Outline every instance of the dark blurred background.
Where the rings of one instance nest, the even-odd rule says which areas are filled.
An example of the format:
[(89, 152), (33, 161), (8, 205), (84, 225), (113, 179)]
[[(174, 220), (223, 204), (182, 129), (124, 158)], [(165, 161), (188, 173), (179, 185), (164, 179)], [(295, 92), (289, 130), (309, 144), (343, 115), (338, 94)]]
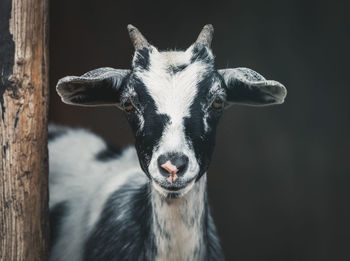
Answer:
[(150, 42), (161, 49), (186, 48), (194, 41), (204, 24), (212, 23), (216, 29), (212, 46), (215, 53), (217, 68), (245, 66), (254, 69), (268, 78), (282, 82), (288, 88), (288, 96), (284, 105), (261, 108), (234, 106), (225, 112), (218, 129), (216, 149), (208, 176), (209, 192), (214, 216), (227, 260), (350, 260), (350, 138), (349, 114), (350, 110), (349, 61), (350, 34), (349, 1), (263, 1), (259, 0), (243, 1), (160, 1), (60, 0), (51, 2), (50, 65), (51, 99), (50, 118), (52, 122), (78, 127), (86, 127), (115, 143), (123, 146), (133, 144), (133, 137), (123, 113), (116, 108), (86, 108), (70, 106), (61, 103), (55, 91), (56, 80), (67, 75), (79, 75), (98, 67), (129, 68), (133, 50), (126, 29), (128, 22), (137, 26)]

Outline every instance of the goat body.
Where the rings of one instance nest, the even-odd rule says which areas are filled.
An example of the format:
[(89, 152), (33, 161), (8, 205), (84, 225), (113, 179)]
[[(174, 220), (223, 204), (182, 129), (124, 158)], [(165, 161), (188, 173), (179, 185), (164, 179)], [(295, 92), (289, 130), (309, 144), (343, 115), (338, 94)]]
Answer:
[(52, 236), (52, 247), (50, 261), (72, 260), (76, 261), (147, 260), (223, 260), (222, 253), (219, 242), (209, 210), (206, 193), (206, 174), (201, 178), (187, 194), (179, 198), (166, 198), (155, 190), (139, 166), (137, 155), (134, 148), (129, 148), (118, 150), (107, 144), (100, 138), (88, 131), (79, 129), (75, 130), (52, 125), (49, 127), (50, 179), (50, 201)]

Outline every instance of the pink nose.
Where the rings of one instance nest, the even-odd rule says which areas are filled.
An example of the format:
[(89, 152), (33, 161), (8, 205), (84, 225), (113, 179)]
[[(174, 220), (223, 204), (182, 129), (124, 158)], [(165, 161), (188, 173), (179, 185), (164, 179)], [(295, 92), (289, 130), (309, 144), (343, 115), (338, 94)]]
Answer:
[(161, 167), (167, 171), (170, 175), (167, 180), (171, 183), (172, 183), (179, 177), (175, 174), (179, 171), (176, 166), (172, 164), (170, 160), (168, 160), (168, 161), (161, 165)]
[(168, 161), (161, 165), (161, 167), (165, 169), (165, 170), (169, 172), (169, 174), (175, 174), (179, 171), (178, 170), (176, 166), (172, 164), (170, 160), (168, 160)]

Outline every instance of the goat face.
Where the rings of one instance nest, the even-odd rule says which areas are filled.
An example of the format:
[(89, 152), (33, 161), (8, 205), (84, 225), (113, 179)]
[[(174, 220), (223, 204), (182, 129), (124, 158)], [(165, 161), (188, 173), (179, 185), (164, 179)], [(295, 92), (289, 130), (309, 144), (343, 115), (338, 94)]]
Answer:
[(192, 186), (208, 169), (215, 142), (215, 133), (217, 125), (224, 108), (233, 103), (256, 105), (265, 105), (282, 103), (286, 95), (285, 87), (278, 82), (265, 80), (261, 75), (249, 69), (243, 68), (216, 70), (214, 66), (214, 57), (210, 48), (210, 43), (213, 31), (212, 26), (207, 25), (203, 29), (196, 42), (184, 51), (172, 51), (160, 52), (154, 46), (150, 45), (135, 27), (129, 26), (129, 32), (136, 49), (132, 64), (132, 70), (118, 70), (110, 68), (101, 68), (87, 73), (79, 77), (69, 76), (62, 79), (58, 82), (57, 89), (64, 102), (77, 105), (116, 105), (124, 110), (135, 135), (137, 152), (142, 169), (151, 180), (155, 188), (166, 196), (180, 196), (190, 190)]
[(154, 182), (155, 186), (161, 191), (165, 190), (187, 190), (193, 182), (206, 172), (210, 160), (214, 145), (216, 125), (221, 115), (224, 105), (226, 95), (222, 86), (222, 78), (214, 68), (214, 60), (211, 52), (206, 46), (191, 46), (188, 50), (181, 52), (159, 52), (155, 47), (145, 48), (136, 52), (133, 62), (133, 69), (121, 95), (121, 105), (125, 110), (136, 137), (136, 147), (142, 168)]

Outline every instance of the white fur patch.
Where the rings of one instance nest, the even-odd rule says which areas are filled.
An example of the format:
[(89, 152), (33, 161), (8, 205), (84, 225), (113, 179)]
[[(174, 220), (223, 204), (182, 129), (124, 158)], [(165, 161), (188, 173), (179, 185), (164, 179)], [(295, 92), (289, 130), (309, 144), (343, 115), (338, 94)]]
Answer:
[[(169, 122), (164, 131), (158, 145), (154, 150), (149, 167), (149, 171), (153, 178), (160, 179), (164, 178), (159, 172), (157, 162), (158, 157), (164, 153), (173, 152), (183, 152), (189, 159), (189, 164), (188, 169), (184, 176), (184, 180), (193, 178), (198, 174), (199, 166), (193, 150), (185, 139), (185, 135), (184, 118), (189, 117), (190, 108), (197, 93), (197, 85), (202, 78), (202, 76), (207, 70), (207, 65), (200, 61), (191, 63), (192, 51), (190, 47), (187, 51), (158, 52), (155, 48), (151, 53), (149, 70), (137, 71), (136, 74), (143, 82), (146, 86), (147, 90), (154, 100), (157, 108), (157, 113), (162, 114), (166, 114), (169, 118)], [(176, 73), (169, 73), (169, 66), (178, 66), (180, 65), (187, 65), (184, 69)]]
[[(50, 208), (61, 202), (66, 202), (68, 207), (68, 214), (64, 217), (61, 229), (61, 235), (51, 252), (50, 261), (62, 261), (71, 260), (78, 261), (82, 260), (82, 255), (83, 243), (97, 221), (103, 208), (104, 204), (110, 195), (128, 182), (133, 182), (142, 185), (148, 180), (140, 168), (136, 152), (133, 147), (126, 149), (118, 159), (107, 162), (100, 162), (95, 158), (97, 153), (105, 148), (105, 144), (103, 140), (86, 130), (73, 130), (67, 128), (65, 134), (49, 143), (50, 163)], [(56, 128), (51, 125), (50, 128)]]
[(152, 195), (153, 217), (153, 227), (157, 248), (157, 256), (155, 260), (160, 261), (177, 261), (181, 260), (185, 261), (200, 260), (204, 260), (204, 258), (206, 247), (203, 243), (202, 218), (205, 206), (206, 176), (205, 174), (198, 182), (194, 184), (193, 188), (185, 195), (179, 198), (173, 199), (167, 199), (156, 191), (153, 191)]

